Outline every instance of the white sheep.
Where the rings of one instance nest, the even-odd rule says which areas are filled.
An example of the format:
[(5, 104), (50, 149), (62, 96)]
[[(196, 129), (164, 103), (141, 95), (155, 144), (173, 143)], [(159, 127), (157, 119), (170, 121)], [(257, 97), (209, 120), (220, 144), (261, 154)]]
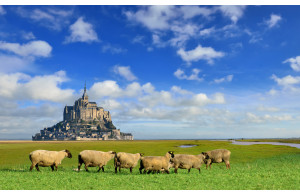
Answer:
[(115, 157), (116, 152), (112, 151), (105, 152), (92, 150), (85, 150), (81, 152), (80, 153), (78, 156), (78, 173), (80, 170), (80, 168), (83, 163), (85, 164), (85, 170), (89, 172), (88, 167), (95, 167), (99, 166), (98, 173), (102, 167), (102, 171), (104, 172), (104, 167), (107, 163), (109, 161)]
[(38, 150), (31, 152), (29, 155), (29, 159), (31, 160), (32, 164), (30, 168), (30, 170), (31, 172), (34, 166), (35, 166), (38, 172), (39, 170), (39, 166), (46, 167), (51, 167), (52, 171), (54, 171), (54, 165), (56, 169), (57, 172), (57, 168), (61, 163), (61, 162), (65, 157), (72, 158), (72, 155), (69, 150), (55, 151), (39, 150)]
[(226, 168), (226, 169), (230, 169), (230, 161), (229, 163), (231, 152), (229, 150), (225, 149), (217, 149), (215, 150), (204, 152), (201, 153), (206, 157), (204, 161), (205, 161), (206, 165), (206, 169), (207, 169), (209, 165), (211, 169), (211, 163), (218, 163), (225, 162)]
[(130, 169), (130, 173), (132, 173), (132, 169), (136, 166), (138, 162), (141, 158), (144, 155), (141, 153), (137, 153), (135, 154), (123, 152), (118, 152), (115, 156), (114, 162), (115, 168), (115, 173), (117, 173), (117, 169), (119, 166), (119, 172), (121, 172), (121, 168), (128, 168)]
[(169, 174), (170, 163), (170, 159), (173, 158), (174, 158), (174, 152), (172, 151), (170, 151), (166, 153), (165, 156), (148, 156), (142, 157), (140, 162), (140, 166), (139, 171), (140, 169), (140, 174), (142, 174), (142, 169), (144, 169), (144, 173), (146, 173), (148, 170), (148, 174), (152, 172), (164, 171)]
[(174, 158), (171, 159), (172, 167), (175, 168), (174, 172), (177, 173), (178, 168), (183, 169), (188, 169), (188, 172), (190, 172), (191, 168), (194, 168), (199, 170), (199, 174), (200, 172), (200, 168), (203, 163), (204, 165), (204, 161), (205, 157), (203, 154), (195, 155), (180, 154), (176, 154), (174, 157)]

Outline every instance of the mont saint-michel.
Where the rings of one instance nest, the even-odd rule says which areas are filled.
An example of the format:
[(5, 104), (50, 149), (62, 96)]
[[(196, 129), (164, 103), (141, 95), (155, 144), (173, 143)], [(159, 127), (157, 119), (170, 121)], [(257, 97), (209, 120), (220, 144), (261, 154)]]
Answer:
[(84, 90), (82, 97), (75, 101), (74, 106), (65, 106), (63, 114), (63, 121), (62, 121), (51, 127), (45, 128), (38, 133), (32, 136), (32, 140), (133, 140), (133, 135), (130, 133), (123, 133), (113, 125), (110, 112), (109, 111), (105, 111), (103, 107), (98, 107), (96, 102), (89, 102), (88, 96), (86, 92), (86, 84)]

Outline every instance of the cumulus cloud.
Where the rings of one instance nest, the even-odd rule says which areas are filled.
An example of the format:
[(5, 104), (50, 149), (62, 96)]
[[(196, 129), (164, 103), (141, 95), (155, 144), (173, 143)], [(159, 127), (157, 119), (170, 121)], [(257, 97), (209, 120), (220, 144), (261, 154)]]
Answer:
[(270, 15), (270, 19), (266, 20), (265, 23), (268, 27), (269, 28), (273, 28), (277, 26), (278, 26), (278, 24), (282, 19), (282, 17), (280, 15), (272, 14)]
[(139, 10), (136, 12), (126, 11), (125, 14), (128, 20), (137, 22), (142, 24), (148, 28), (152, 30), (164, 30), (169, 28), (170, 27), (169, 20), (175, 17), (177, 14), (175, 10), (176, 8), (175, 6), (167, 5), (153, 5), (151, 6), (144, 6)]
[(83, 20), (83, 17), (80, 17), (76, 22), (69, 27), (69, 28), (71, 35), (67, 37), (66, 36), (65, 43), (80, 42), (85, 42), (89, 43), (94, 42), (99, 42), (97, 34), (93, 28), (93, 25)]
[(58, 71), (52, 75), (48, 75), (36, 76), (32, 77), (26, 74), (20, 73), (16, 73), (8, 74), (0, 73), (0, 97), (8, 98), (12, 100), (30, 100), (58, 102), (64, 102), (73, 98), (74, 90), (68, 89), (62, 89), (58, 86), (62, 83), (68, 80), (64, 71)]
[(225, 82), (231, 82), (233, 78), (233, 75), (227, 75), (227, 76), (222, 78), (216, 79), (214, 79), (214, 83), (218, 83), (217, 84)]
[(198, 45), (195, 49), (187, 51), (186, 51), (182, 48), (180, 48), (177, 52), (178, 55), (185, 61), (189, 64), (192, 62), (195, 62), (201, 60), (206, 60), (209, 64), (213, 64), (213, 59), (222, 57), (226, 54), (225, 53), (214, 50), (212, 47), (203, 47), (200, 45)]
[(2, 5), (0, 5), (0, 15), (2, 15), (6, 14), (6, 12)]
[(70, 19), (73, 14), (73, 9), (67, 10), (54, 8), (49, 6), (35, 9), (30, 9), (26, 7), (26, 9), (23, 5), (23, 7), (19, 7), (15, 9), (16, 13), (22, 17), (25, 18), (29, 18), (31, 22), (32, 21), (37, 23), (40, 25), (52, 30), (60, 31), (62, 28), (69, 24)]
[(52, 48), (47, 42), (38, 40), (36, 41), (32, 41), (25, 44), (14, 43), (0, 42), (0, 50), (13, 53), (23, 57), (29, 57), (27, 56), (36, 57), (49, 57), (51, 53), (52, 49)]
[(178, 69), (174, 72), (174, 76), (179, 79), (182, 80), (190, 80), (203, 81), (203, 78), (201, 78), (197, 75), (202, 71), (196, 68), (195, 67), (192, 71), (191, 75), (189, 76), (188, 77), (182, 69)]
[(127, 80), (130, 81), (137, 80), (137, 77), (131, 72), (130, 67), (131, 66), (125, 66), (115, 65), (113, 69), (114, 73), (115, 73), (121, 76)]
[(274, 73), (271, 77), (271, 79), (272, 79), (276, 82), (277, 82), (278, 85), (286, 87), (293, 85), (298, 84), (300, 83), (300, 77), (298, 76), (294, 77), (290, 75), (286, 76), (282, 78), (278, 78)]
[(237, 22), (243, 15), (246, 8), (246, 6), (244, 5), (221, 5), (219, 8), (219, 9), (222, 13), (225, 16), (229, 18), (230, 18), (230, 19), (234, 24), (237, 23)]
[(200, 15), (206, 17), (206, 18), (213, 14), (217, 10), (204, 7), (195, 6), (185, 5), (187, 6), (182, 6), (178, 9), (183, 13), (183, 18), (185, 19), (189, 19)]
[(290, 58), (282, 62), (285, 63), (290, 63), (290, 65), (293, 70), (298, 72), (299, 70), (300, 72), (300, 56), (298, 56), (294, 58)]

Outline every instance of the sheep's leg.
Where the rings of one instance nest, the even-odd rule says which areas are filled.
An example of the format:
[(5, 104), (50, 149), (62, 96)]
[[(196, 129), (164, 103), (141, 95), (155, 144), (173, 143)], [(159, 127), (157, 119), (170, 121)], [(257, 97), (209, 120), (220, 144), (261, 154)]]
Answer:
[(102, 166), (102, 170), (104, 173), (104, 166)]
[(199, 173), (200, 175), (201, 172), (200, 167), (199, 169), (198, 167)]
[(51, 165), (52, 173), (54, 171), (54, 167), (55, 166)]
[(82, 163), (79, 163), (78, 166), (78, 172), (80, 172), (80, 170)]
[(85, 169), (88, 173), (89, 171), (87, 165), (85, 163)]
[(178, 171), (178, 167), (175, 167), (174, 173), (175, 172), (177, 175)]
[(97, 172), (100, 172), (101, 168), (99, 165), (99, 170), (98, 168)]
[(30, 167), (30, 171), (32, 171), (32, 170), (34, 166), (34, 165), (33, 163)]
[(55, 165), (55, 168), (57, 172), (58, 170), (58, 165)]
[(38, 172), (39, 170), (40, 172), (39, 166), (38, 168), (38, 164), (35, 165), (35, 166)]
[(119, 164), (119, 172), (121, 172), (121, 166)]
[(134, 168), (130, 167), (130, 173), (132, 173), (132, 169)]
[(210, 163), (209, 167), (210, 165), (210, 170), (211, 168), (212, 163)]
[(146, 173), (149, 174), (152, 172), (154, 173), (155, 172), (150, 170)]
[(140, 169), (139, 167), (140, 174), (142, 174), (142, 170), (144, 167), (143, 163), (142, 165), (142, 160), (140, 163)]
[(189, 174), (191, 169), (189, 167), (188, 172)]
[(165, 170), (166, 173), (169, 174), (169, 170)]
[(143, 174), (146, 174), (147, 170), (145, 168)]
[(118, 168), (117, 164), (115, 167), (115, 173), (119, 172), (118, 171), (117, 167)]

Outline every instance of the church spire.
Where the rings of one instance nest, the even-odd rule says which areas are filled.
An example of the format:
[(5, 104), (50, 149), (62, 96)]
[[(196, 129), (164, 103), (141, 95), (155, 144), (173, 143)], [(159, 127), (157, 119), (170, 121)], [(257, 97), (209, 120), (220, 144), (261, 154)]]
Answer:
[(84, 92), (82, 98), (84, 99), (88, 99), (88, 97), (86, 91), (86, 82), (85, 80)]

